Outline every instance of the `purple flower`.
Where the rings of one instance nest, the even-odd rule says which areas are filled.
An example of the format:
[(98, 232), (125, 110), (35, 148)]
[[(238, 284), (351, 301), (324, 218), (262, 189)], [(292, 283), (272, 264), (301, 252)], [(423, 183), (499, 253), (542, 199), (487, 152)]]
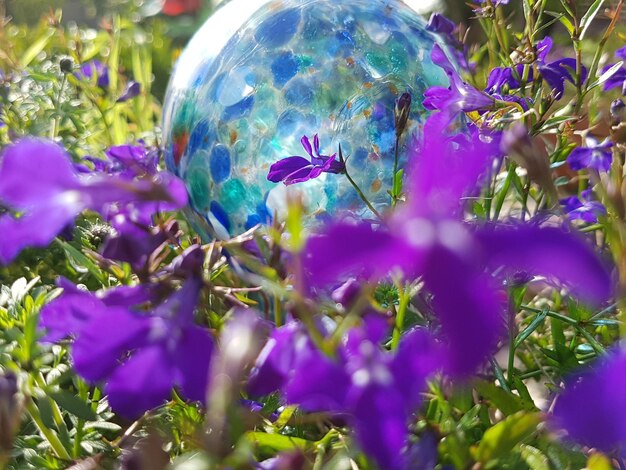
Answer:
[[(497, 67), (492, 70), (489, 75), (486, 90), (490, 93), (500, 93), (505, 85), (510, 89), (518, 89), (521, 85), (520, 81), (524, 72), (524, 64), (518, 64), (514, 67)], [(532, 69), (529, 69), (529, 75), (527, 79), (528, 83), (533, 81), (533, 74)]]
[(444, 15), (440, 13), (433, 13), (430, 18), (427, 27), (428, 30), (436, 33), (444, 35), (447, 37), (451, 34), (456, 30), (456, 23)]
[(130, 181), (116, 176), (100, 175), (81, 175), (76, 172), (69, 156), (61, 147), (49, 141), (34, 139), (25, 139), (6, 148), (0, 158), (0, 201), (10, 209), (22, 213), (19, 218), (9, 215), (0, 216), (0, 230), (3, 234), (3, 242), (0, 246), (0, 263), (9, 263), (21, 250), (28, 246), (42, 247), (48, 245), (81, 212), (86, 209), (104, 212), (114, 203), (121, 207), (128, 204), (153, 204), (157, 201), (167, 202), (173, 207), (181, 207), (186, 204), (187, 196), (184, 186), (179, 180), (167, 174), (162, 174), (152, 178), (137, 179)]
[(613, 350), (608, 356), (600, 360), (577, 377), (573, 378), (566, 382), (565, 391), (558, 397), (554, 411), (553, 421), (555, 425), (566, 430), (570, 438), (584, 445), (597, 448), (608, 454), (626, 449), (626, 420), (622, 414), (626, 407), (626, 353), (622, 350)]
[(271, 165), (267, 178), (271, 182), (282, 182), (287, 185), (303, 182), (319, 177), (323, 172), (330, 173), (341, 173), (345, 170), (344, 164), (336, 160), (336, 153), (330, 156), (320, 155), (320, 145), (317, 133), (314, 137), (314, 146), (312, 147), (309, 139), (306, 135), (302, 137), (301, 142), (310, 159), (299, 156), (291, 156), (283, 159)]
[(152, 295), (139, 286), (124, 294), (102, 299), (92, 293), (80, 291), (63, 281), (66, 292), (42, 309), (40, 326), (47, 330), (46, 341), (54, 341), (72, 335), (75, 339), (72, 349), (72, 357), (75, 369), (83, 378), (91, 382), (106, 381), (105, 391), (113, 410), (129, 418), (136, 418), (144, 412), (162, 404), (169, 396), (173, 386), (179, 387), (184, 396), (192, 400), (204, 401), (208, 380), (208, 371), (213, 343), (211, 336), (207, 330), (193, 324), (193, 313), (202, 284), (201, 278), (191, 277), (185, 283), (182, 288), (154, 307), (150, 313), (144, 313), (140, 307), (144, 302), (153, 300)]
[(421, 394), (425, 387), (427, 377), (438, 369), (440, 362), (438, 348), (425, 330), (415, 329), (404, 335), (396, 352), (384, 352), (379, 345), (386, 335), (386, 319), (370, 315), (365, 318), (361, 326), (351, 329), (345, 341), (337, 350), (334, 358), (327, 357), (315, 347), (300, 325), (294, 322), (276, 330), (261, 353), (252, 377), (255, 389), (268, 393), (282, 387), (287, 402), (299, 404), (302, 409), (312, 412), (321, 411), (343, 416), (353, 425), (356, 439), (364, 450), (383, 468), (392, 470), (404, 468), (403, 450), (407, 444), (409, 418), (421, 401)]
[(139, 176), (154, 175), (158, 172), (158, 149), (146, 147), (142, 140), (135, 145), (129, 144), (109, 147), (105, 152), (106, 159), (97, 158), (90, 156), (84, 157), (83, 162), (89, 162), (93, 168), (93, 171), (84, 163), (77, 164), (77, 170), (82, 173), (102, 173), (110, 175), (119, 175), (128, 179), (132, 179)]
[(587, 168), (592, 168), (598, 171), (608, 172), (612, 162), (612, 150), (613, 145), (610, 141), (606, 140), (600, 144), (594, 137), (586, 137), (586, 147), (578, 147), (571, 152), (567, 159), (569, 166), (574, 170), (578, 171)]
[[(552, 62), (547, 63), (547, 57), (553, 46), (553, 40), (548, 36), (537, 44), (537, 67), (542, 77), (554, 91), (554, 97), (559, 100), (564, 92), (564, 84), (566, 80), (574, 84), (576, 83), (574, 74), (576, 70), (576, 60), (572, 58), (562, 58)], [(581, 82), (585, 82), (587, 78), (587, 70), (583, 65), (582, 70)]]
[(141, 84), (135, 81), (130, 81), (126, 86), (125, 90), (122, 94), (117, 100), (118, 103), (125, 102), (131, 99), (136, 97), (140, 94), (141, 90)]
[(567, 198), (561, 199), (560, 203), (563, 207), (564, 212), (566, 213), (569, 219), (573, 221), (577, 220), (581, 220), (587, 223), (597, 223), (599, 215), (600, 216), (606, 215), (606, 208), (599, 202), (593, 200), (593, 193), (589, 189), (582, 192), (580, 198), (577, 196), (572, 196)]
[(309, 239), (303, 253), (303, 261), (309, 287), (318, 287), (337, 282), (346, 276), (360, 276), (377, 281), (392, 272), (403, 272), (408, 278), (422, 277), (426, 291), (431, 293), (433, 309), (440, 319), (446, 346), (446, 369), (449, 374), (464, 376), (472, 373), (494, 349), (502, 331), (501, 315), (504, 297), (496, 280), (484, 273), (487, 267), (493, 272), (522, 271), (560, 281), (589, 301), (603, 301), (610, 295), (610, 277), (604, 265), (598, 260), (590, 247), (573, 235), (560, 230), (530, 226), (495, 226), (473, 227), (460, 220), (461, 198), (470, 194), (498, 151), (497, 139), (490, 140), (485, 136), (449, 135), (446, 127), (434, 116), (427, 120), (421, 145), (414, 156), (408, 176), (408, 203), (394, 214), (385, 226), (377, 228), (365, 223), (350, 225), (341, 222), (331, 225), (320, 235)]
[[(547, 57), (553, 46), (553, 42), (550, 37), (546, 37), (537, 44), (537, 58), (536, 65), (539, 72), (548, 85), (553, 89), (554, 97), (559, 100), (564, 92), (564, 88), (565, 80), (575, 84), (574, 72), (576, 69), (576, 63), (575, 59), (569, 58), (562, 58), (552, 62), (547, 62)], [(500, 93), (505, 86), (509, 89), (518, 89), (521, 85), (521, 79), (524, 73), (524, 64), (518, 64), (513, 67), (497, 67), (492, 70), (489, 76), (486, 90), (491, 94)], [(529, 68), (526, 80), (529, 83), (534, 81), (535, 75), (532, 68)], [(582, 73), (583, 71), (582, 81), (584, 82), (587, 77), (587, 69), (583, 66)]]
[(109, 70), (107, 66), (98, 60), (93, 60), (93, 61), (83, 64), (75, 75), (78, 79), (95, 80), (98, 86), (102, 89), (106, 89), (110, 86)]
[[(621, 67), (617, 70), (604, 82), (603, 87), (605, 91), (620, 87), (622, 94), (626, 96), (626, 67)], [(626, 45), (615, 52), (615, 56), (619, 59), (626, 60)], [(602, 73), (604, 74), (614, 66), (614, 64), (609, 64), (602, 69)]]
[(480, 110), (491, 107), (495, 101), (492, 97), (485, 93), (464, 82), (440, 46), (436, 44), (433, 49), (431, 56), (433, 63), (444, 69), (449, 79), (450, 85), (448, 88), (439, 86), (431, 87), (424, 93), (425, 99), (423, 103), (424, 107), (433, 110), (435, 109), (446, 112), (448, 116), (456, 116), (460, 112), (466, 112)]

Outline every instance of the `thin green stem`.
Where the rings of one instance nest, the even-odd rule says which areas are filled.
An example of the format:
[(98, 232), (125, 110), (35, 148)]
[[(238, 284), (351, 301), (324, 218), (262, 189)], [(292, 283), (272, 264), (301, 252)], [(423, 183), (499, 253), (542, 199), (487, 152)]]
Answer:
[(72, 460), (71, 456), (65, 448), (59, 438), (54, 431), (48, 428), (43, 422), (39, 410), (32, 400), (27, 400), (26, 408), (30, 416), (33, 420), (37, 427), (46, 439), (57, 456), (62, 459), (68, 461)]
[(54, 118), (51, 133), (51, 139), (54, 140), (58, 135), (60, 124), (60, 117), (58, 114), (60, 113), (60, 104), (65, 86), (67, 82), (67, 74), (64, 73), (56, 98), (54, 105), (55, 109), (55, 113), (58, 115)]
[(399, 196), (399, 190), (397, 182), (397, 177), (399, 161), (399, 149), (400, 135), (396, 134), (395, 144), (394, 149), (394, 161), (392, 177), (392, 207), (396, 206)]
[(346, 177), (357, 193), (361, 199), (366, 205), (370, 210), (377, 218), (382, 220), (382, 216), (373, 206), (361, 190), (357, 184), (352, 178), (346, 168), (344, 173)]
[(391, 349), (394, 350), (398, 347), (404, 324), (406, 314), (411, 297), (408, 289), (403, 289), (399, 288), (400, 298), (395, 321), (395, 325), (394, 330), (392, 336)]

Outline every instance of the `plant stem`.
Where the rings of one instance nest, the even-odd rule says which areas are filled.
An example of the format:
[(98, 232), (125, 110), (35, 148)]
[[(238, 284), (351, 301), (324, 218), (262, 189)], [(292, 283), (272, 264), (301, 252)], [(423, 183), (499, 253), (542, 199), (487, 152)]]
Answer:
[(50, 429), (44, 424), (38, 409), (37, 407), (31, 399), (27, 400), (26, 409), (40, 431), (46, 439), (58, 457), (64, 460), (70, 461), (71, 457), (54, 431)]
[[(65, 86), (67, 82), (67, 75), (68, 74), (64, 73), (58, 93), (54, 105), (56, 114), (60, 112), (59, 108)], [(51, 131), (51, 139), (54, 140), (58, 135), (60, 124), (60, 116), (56, 115), (54, 119)]]
[(400, 295), (398, 308), (395, 321), (395, 325), (394, 330), (392, 336), (391, 349), (394, 350), (398, 347), (404, 323), (406, 313), (410, 299), (410, 295), (408, 289), (403, 289), (399, 288), (398, 290)]
[(356, 183), (349, 174), (349, 173), (346, 167), (344, 174), (350, 183), (356, 191), (362, 200), (370, 210), (377, 218), (382, 220), (382, 216), (372, 205)]

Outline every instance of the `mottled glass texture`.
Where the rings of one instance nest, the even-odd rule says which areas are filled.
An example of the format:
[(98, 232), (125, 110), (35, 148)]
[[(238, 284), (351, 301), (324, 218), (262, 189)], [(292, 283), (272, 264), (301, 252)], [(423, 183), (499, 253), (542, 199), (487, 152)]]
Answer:
[(237, 234), (259, 223), (268, 223), (274, 216), (285, 217), (287, 193), (301, 193), (308, 215), (309, 226), (339, 214), (358, 218), (369, 217), (370, 213), (343, 175), (325, 173), (313, 180), (288, 187), (266, 180), (271, 163), (302, 152), (300, 141), (303, 135), (319, 134), (322, 153), (331, 155), (337, 152), (341, 143), (349, 172), (376, 208), (384, 209), (391, 199), (386, 191), (391, 187), (395, 145), (394, 108), (396, 99), (405, 91), (413, 97), (409, 125), (400, 146), (400, 163), (405, 163), (407, 145), (420, 130), (427, 113), (422, 104), (424, 91), (431, 86), (448, 84), (445, 72), (431, 62), (430, 56), (437, 37), (427, 31), (421, 16), (399, 0), (231, 0), (214, 13), (195, 36), (179, 59), (169, 87), (163, 119), (166, 162), (169, 170), (184, 179), (190, 195), (192, 222), (206, 239)]

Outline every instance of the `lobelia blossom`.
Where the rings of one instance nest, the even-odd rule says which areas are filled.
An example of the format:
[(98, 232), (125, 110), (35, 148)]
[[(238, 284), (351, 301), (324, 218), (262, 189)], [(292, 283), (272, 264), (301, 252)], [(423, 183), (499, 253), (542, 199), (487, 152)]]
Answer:
[(429, 376), (439, 367), (437, 347), (426, 330), (416, 329), (404, 334), (395, 353), (383, 351), (379, 344), (385, 339), (388, 327), (386, 319), (368, 314), (360, 326), (351, 330), (332, 358), (324, 355), (315, 347), (300, 324), (292, 322), (274, 331), (260, 355), (252, 374), (249, 388), (251, 392), (265, 394), (281, 388), (288, 403), (298, 403), (302, 409), (311, 412), (327, 412), (343, 417), (353, 426), (356, 439), (364, 450), (383, 468), (391, 470), (405, 468), (403, 450), (407, 444), (408, 425), (411, 415), (418, 407)]
[(587, 223), (598, 223), (598, 217), (606, 215), (606, 208), (598, 201), (593, 200), (593, 191), (589, 189), (582, 191), (580, 197), (572, 196), (559, 200), (562, 206), (569, 219), (573, 221), (577, 220), (581, 220)]
[(596, 139), (592, 137), (586, 137), (586, 147), (578, 147), (573, 150), (567, 158), (567, 162), (572, 169), (578, 171), (586, 168), (590, 168), (599, 171), (608, 172), (611, 166), (612, 160), (612, 151), (613, 143), (607, 139), (601, 143)]
[(95, 80), (98, 87), (104, 90), (108, 89), (110, 84), (109, 71), (108, 67), (99, 60), (93, 60), (93, 61), (83, 64), (75, 74), (78, 79), (87, 80)]
[[(523, 77), (524, 69), (524, 64), (518, 64), (513, 67), (496, 67), (490, 72), (487, 83), (486, 91), (490, 93), (500, 93), (505, 86), (511, 89), (518, 89), (521, 85), (521, 78)], [(534, 79), (532, 69), (529, 69), (527, 81), (531, 83)]]
[[(553, 46), (553, 40), (548, 36), (537, 44), (537, 52), (536, 67), (539, 73), (548, 85), (552, 88), (555, 99), (560, 99), (564, 92), (565, 80), (575, 84), (575, 78), (573, 74), (576, 69), (576, 60), (572, 58), (563, 58), (550, 62), (547, 61), (547, 57)], [(524, 74), (524, 64), (518, 64), (512, 67), (496, 67), (490, 73), (486, 89), (491, 94), (500, 94), (505, 87), (511, 90), (517, 89), (521, 87), (521, 80)], [(535, 74), (532, 68), (529, 68), (526, 80), (527, 84), (535, 80)], [(582, 72), (582, 82), (586, 81), (587, 75), (587, 70), (583, 65)]]
[[(565, 80), (575, 85), (576, 82), (574, 74), (576, 70), (576, 60), (573, 58), (563, 58), (547, 63), (547, 57), (553, 46), (553, 40), (548, 36), (537, 44), (537, 68), (542, 77), (554, 91), (554, 98), (559, 99), (563, 96)], [(582, 66), (581, 84), (586, 81), (588, 73), (586, 67)]]
[[(67, 337), (74, 337), (71, 355), (76, 372), (89, 382), (107, 382), (104, 389), (113, 410), (128, 418), (136, 418), (146, 411), (160, 405), (169, 398), (173, 386), (177, 386), (186, 398), (204, 402), (208, 381), (208, 373), (213, 341), (208, 330), (194, 324), (193, 314), (203, 283), (198, 275), (187, 272), (187, 278), (182, 287), (158, 303), (161, 289), (157, 286), (148, 287), (142, 286), (114, 288), (99, 295), (79, 290), (67, 281), (60, 281), (65, 292), (41, 311), (40, 326), (46, 330), (43, 341), (54, 342)], [(201, 247), (195, 246), (188, 249), (182, 256), (195, 258)], [(152, 306), (151, 311), (146, 311), (147, 304)]]
[[(616, 88), (620, 88), (622, 95), (626, 95), (626, 67), (622, 66), (615, 71), (603, 84), (603, 90), (606, 91)], [(626, 45), (615, 52), (615, 56), (623, 61), (626, 60)], [(602, 69), (602, 73), (605, 73), (613, 67), (614, 67), (614, 64), (609, 64)]]
[(589, 302), (600, 302), (609, 297), (611, 284), (608, 271), (585, 242), (574, 235), (555, 228), (543, 228), (533, 225), (498, 225), (472, 226), (462, 221), (460, 198), (472, 193), (478, 180), (498, 153), (498, 139), (477, 135), (449, 135), (447, 126), (434, 116), (427, 120), (421, 145), (414, 156), (407, 179), (407, 203), (379, 228), (366, 223), (350, 224), (336, 223), (329, 226), (318, 236), (310, 238), (302, 254), (306, 280), (311, 288), (337, 283), (346, 276), (360, 276), (373, 281), (379, 280), (398, 270), (411, 279), (422, 277), (425, 290), (432, 295), (432, 307), (440, 320), (446, 355), (445, 369), (450, 375), (463, 377), (471, 374), (493, 351), (500, 337), (504, 297), (499, 284), (485, 271), (506, 273), (522, 271), (559, 281)]
[(135, 145), (129, 144), (109, 147), (105, 152), (106, 159), (91, 157), (84, 157), (84, 161), (91, 163), (93, 170), (83, 163), (77, 164), (77, 171), (84, 173), (99, 173), (119, 175), (129, 179), (142, 176), (158, 174), (158, 149), (146, 147), (141, 140)]
[(462, 69), (468, 71), (472, 70), (473, 64), (471, 66), (468, 59), (468, 53), (469, 51), (467, 45), (463, 44), (454, 33), (457, 29), (457, 25), (451, 19), (440, 13), (433, 13), (430, 18), (426, 28), (427, 30), (438, 34), (444, 37), (448, 45), (451, 46), (454, 57)]
[(555, 426), (566, 430), (571, 439), (583, 445), (596, 448), (609, 455), (615, 452), (623, 452), (626, 448), (626, 421), (622, 413), (626, 408), (626, 351), (619, 349), (614, 349), (605, 357), (596, 361), (581, 374), (566, 381), (564, 391), (557, 399), (553, 414), (552, 421)]
[(187, 201), (186, 190), (183, 183), (169, 174), (161, 174), (153, 177), (130, 180), (118, 176), (78, 174), (69, 156), (61, 147), (50, 141), (28, 138), (7, 147), (0, 158), (0, 202), (13, 211), (19, 212), (21, 216), (6, 215), (0, 216), (0, 229), (3, 234), (3, 242), (0, 246), (0, 263), (7, 263), (13, 260), (21, 250), (28, 246), (45, 247), (85, 209), (104, 212), (113, 204), (122, 207), (128, 204), (150, 205), (165, 201), (170, 207), (183, 207)]
[(345, 171), (345, 167), (343, 163), (336, 160), (337, 155), (335, 154), (328, 156), (320, 154), (320, 146), (318, 134), (315, 134), (312, 147), (309, 139), (306, 135), (302, 137), (301, 142), (310, 159), (299, 156), (291, 156), (283, 159), (271, 165), (267, 178), (270, 182), (282, 182), (286, 185), (289, 185), (304, 182), (318, 177), (323, 173), (333, 173), (338, 174)]
[(450, 83), (449, 87), (434, 86), (425, 91), (423, 105), (426, 109), (437, 110), (447, 113), (448, 116), (455, 116), (462, 112), (467, 112), (481, 110), (493, 106), (495, 102), (494, 98), (483, 92), (478, 90), (471, 85), (462, 80), (462, 79), (440, 46), (436, 44), (433, 49), (431, 56), (432, 62), (443, 69), (448, 77)]
[(141, 92), (141, 84), (135, 81), (130, 81), (127, 85), (121, 96), (117, 100), (116, 102), (119, 103), (128, 101), (133, 98), (137, 97)]

